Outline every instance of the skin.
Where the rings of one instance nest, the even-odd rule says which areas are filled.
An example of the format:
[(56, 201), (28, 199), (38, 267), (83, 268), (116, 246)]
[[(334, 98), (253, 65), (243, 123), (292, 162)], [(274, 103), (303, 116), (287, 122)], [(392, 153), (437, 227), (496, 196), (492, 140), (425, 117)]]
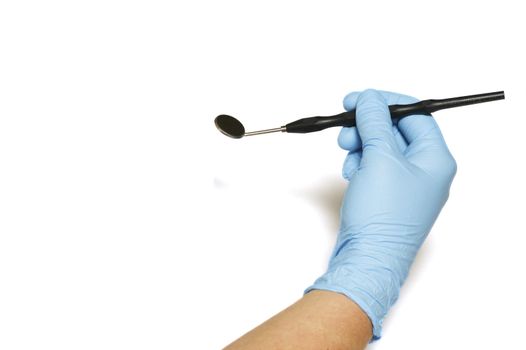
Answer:
[(244, 335), (226, 347), (225, 350), (277, 349), (282, 350), (295, 349), (312, 350), (316, 349), (339, 350), (360, 350), (366, 347), (372, 336), (372, 325), (366, 314), (351, 300), (345, 296), (334, 292), (318, 290), (313, 290), (295, 303)]

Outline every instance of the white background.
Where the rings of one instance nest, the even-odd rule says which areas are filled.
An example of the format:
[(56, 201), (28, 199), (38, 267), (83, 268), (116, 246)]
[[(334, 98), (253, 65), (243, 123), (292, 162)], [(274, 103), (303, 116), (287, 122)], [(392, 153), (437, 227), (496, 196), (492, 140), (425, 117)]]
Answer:
[(264, 1), (1, 1), (0, 7), (0, 349), (218, 349), (301, 297), (303, 291), (324, 271), (338, 228), (338, 211), (345, 183), (339, 176), (345, 153), (336, 146), (337, 129), (306, 135), (276, 134), (231, 141), (215, 130), (212, 119), (221, 112), (238, 116), (249, 130), (276, 127), (301, 117), (342, 112), (342, 97), (350, 91), (374, 88), (401, 92), (425, 99), (506, 90), (506, 100), (435, 113), (459, 168), (448, 202), (417, 259), (399, 301), (386, 319), (383, 339), (370, 349), (524, 349), (526, 243), (524, 222), (526, 127), (524, 112), (525, 95), (524, 13), (520, 2), (507, 1), (384, 1)]

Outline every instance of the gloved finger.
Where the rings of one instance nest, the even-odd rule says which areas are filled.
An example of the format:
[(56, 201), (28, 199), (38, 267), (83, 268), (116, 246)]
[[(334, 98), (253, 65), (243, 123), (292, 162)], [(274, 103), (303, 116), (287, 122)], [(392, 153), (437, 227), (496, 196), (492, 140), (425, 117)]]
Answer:
[[(426, 115), (412, 115), (400, 119), (396, 122), (397, 128), (401, 135), (399, 138), (395, 132), (395, 138), (401, 151), (404, 151), (406, 158), (419, 167), (428, 171), (443, 174), (448, 178), (452, 178), (456, 171), (456, 163), (449, 151), (438, 126), (434, 118)], [(396, 104), (411, 104), (419, 100), (411, 96), (384, 91), (379, 91), (380, 95), (384, 98), (389, 105)], [(359, 93), (351, 93), (346, 96), (344, 100), (344, 107), (349, 110), (356, 108), (356, 103), (358, 99)]]
[[(355, 127), (347, 128), (345, 127), (341, 129), (338, 139), (338, 143), (340, 147), (351, 152), (354, 152), (362, 148), (362, 143), (358, 131)], [(386, 91), (378, 90), (378, 92), (386, 101), (388, 105), (395, 104), (409, 104), (419, 101), (416, 98), (406, 95)], [(356, 104), (361, 92), (355, 91), (346, 95), (343, 101), (344, 108), (347, 110), (351, 110), (356, 109)], [(396, 126), (393, 126), (393, 131), (397, 145), (401, 152), (405, 151), (408, 143), (404, 136), (402, 135)], [(398, 121), (394, 123), (397, 124)]]
[[(411, 143), (417, 139), (421, 135), (425, 134), (428, 130), (437, 128), (438, 132), (435, 136), (442, 138), (442, 137), (434, 119), (424, 115), (414, 115), (402, 118), (396, 123), (406, 142)], [(388, 105), (397, 104), (408, 104), (418, 102), (418, 99), (411, 96), (385, 91), (377, 91), (385, 100)], [(356, 109), (356, 105), (360, 92), (352, 92), (345, 97), (343, 103), (346, 110)], [(341, 142), (346, 145), (345, 141), (350, 142), (346, 139)]]
[(378, 150), (391, 153), (399, 151), (392, 129), (392, 122), (387, 102), (380, 93), (374, 90), (366, 90), (359, 95), (356, 102), (356, 126), (362, 142), (364, 155), (368, 153), (374, 153)]
[(406, 151), (408, 144), (406, 140), (399, 130), (397, 126), (398, 125), (393, 125), (392, 127), (396, 142), (401, 153), (403, 153)]
[[(351, 152), (353, 152), (361, 148), (362, 146), (361, 140), (356, 127), (346, 128), (345, 127), (341, 129), (338, 139), (338, 143), (340, 147)], [(413, 97), (401, 94), (386, 91), (378, 90), (378, 93), (386, 100), (387, 104), (407, 104), (419, 101)], [(356, 109), (356, 102), (361, 93), (362, 92), (356, 91), (346, 95), (343, 101), (344, 108), (347, 110), (351, 110)], [(407, 146), (407, 142), (402, 134), (400, 134), (398, 129), (393, 128), (396, 140), (400, 150), (404, 152)]]
[(409, 144), (411, 144), (418, 141), (419, 138), (427, 138), (431, 137), (435, 138), (438, 143), (445, 145), (442, 135), (436, 121), (433, 117), (426, 115), (411, 115), (400, 119), (397, 124), (398, 128), (405, 138)]
[(361, 161), (362, 155), (362, 151), (360, 150), (361, 151), (351, 152), (347, 155), (343, 165), (342, 171), (342, 175), (345, 179), (349, 181), (354, 173), (358, 170)]
[(348, 151), (353, 152), (361, 149), (362, 143), (356, 127), (343, 127), (340, 131), (338, 138), (338, 143), (341, 148)]
[[(338, 138), (338, 143), (341, 148), (350, 152), (354, 152), (360, 150), (362, 146), (361, 140), (357, 130), (355, 127), (345, 127), (340, 130)], [(395, 137), (396, 142), (401, 152), (405, 151), (407, 147), (407, 142), (402, 134), (401, 134), (396, 125), (392, 126), (393, 133)]]
[[(417, 102), (419, 100), (411, 96), (391, 92), (380, 90), (376, 90), (385, 100), (388, 105), (397, 104), (409, 104)], [(352, 92), (344, 97), (343, 103), (345, 110), (349, 111), (350, 110), (356, 109), (356, 102), (361, 92)]]
[(408, 142), (408, 145), (405, 154), (406, 158), (413, 164), (425, 170), (429, 173), (449, 181), (453, 178), (456, 172), (456, 162), (449, 151), (436, 120), (432, 116), (418, 115), (414, 115), (403, 118), (399, 122), (397, 126)]
[(343, 103), (344, 109), (348, 111), (356, 109), (356, 103), (357, 99), (361, 92), (362, 91), (355, 91), (348, 94), (344, 97)]

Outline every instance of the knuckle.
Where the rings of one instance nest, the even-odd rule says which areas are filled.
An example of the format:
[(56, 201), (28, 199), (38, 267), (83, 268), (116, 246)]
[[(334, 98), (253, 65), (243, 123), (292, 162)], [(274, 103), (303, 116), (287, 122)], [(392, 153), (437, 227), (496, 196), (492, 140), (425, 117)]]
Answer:
[(358, 114), (362, 116), (378, 115), (382, 115), (382, 114), (386, 113), (386, 106), (379, 101), (375, 100), (369, 100), (365, 102), (364, 102), (358, 106)]
[(386, 135), (382, 137), (375, 137), (368, 139), (366, 143), (363, 146), (364, 151), (366, 150), (369, 152), (386, 152), (390, 154), (396, 151), (398, 146), (394, 145), (389, 139), (389, 135)]
[(457, 172), (458, 168), (457, 162), (456, 161), (451, 154), (449, 154), (448, 159), (446, 163), (446, 172), (448, 176), (449, 179), (453, 179)]
[(363, 115), (373, 115), (384, 114), (388, 112), (387, 105), (378, 93), (374, 90), (365, 90), (359, 97), (357, 104), (357, 113)]
[(350, 110), (355, 108), (356, 100), (360, 93), (358, 92), (351, 92), (344, 97), (343, 101), (343, 105), (346, 110)]
[(343, 128), (340, 132), (337, 142), (340, 147), (345, 150), (352, 151), (357, 149), (361, 147), (361, 142), (357, 133), (357, 130), (354, 128)]
[(368, 88), (369, 89), (365, 89), (361, 94), (362, 96), (367, 97), (378, 96), (378, 92), (374, 89)]
[(457, 162), (449, 152), (445, 154), (437, 164), (436, 172), (439, 177), (446, 182), (450, 183), (456, 175), (457, 169)]

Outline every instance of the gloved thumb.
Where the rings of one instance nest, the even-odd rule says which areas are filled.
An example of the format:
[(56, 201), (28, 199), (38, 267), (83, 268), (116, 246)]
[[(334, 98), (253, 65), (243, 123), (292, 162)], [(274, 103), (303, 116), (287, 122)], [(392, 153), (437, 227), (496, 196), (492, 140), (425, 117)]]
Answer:
[(395, 136), (393, 132), (392, 123), (388, 105), (383, 96), (375, 90), (368, 89), (364, 91), (358, 96), (356, 106), (356, 126), (361, 139), (364, 156), (368, 153), (377, 151), (390, 152), (400, 152), (396, 142)]

